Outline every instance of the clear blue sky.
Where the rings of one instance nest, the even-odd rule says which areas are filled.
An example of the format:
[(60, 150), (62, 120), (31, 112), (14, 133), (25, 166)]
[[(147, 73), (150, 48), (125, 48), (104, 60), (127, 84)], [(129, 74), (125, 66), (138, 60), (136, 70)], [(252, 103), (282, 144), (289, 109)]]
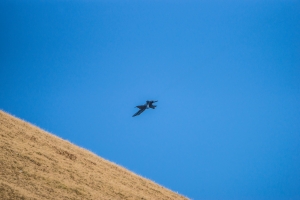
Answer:
[[(250, 199), (300, 200), (300, 1), (271, 1), (186, 1), (103, 1), (6, 1), (0, 1), (0, 108), (75, 144), (90, 150), (100, 156), (125, 167), (132, 171), (193, 199), (217, 200)], [(136, 105), (144, 104), (146, 100), (158, 100), (157, 109), (144, 111), (139, 117), (131, 117), (137, 110)]]

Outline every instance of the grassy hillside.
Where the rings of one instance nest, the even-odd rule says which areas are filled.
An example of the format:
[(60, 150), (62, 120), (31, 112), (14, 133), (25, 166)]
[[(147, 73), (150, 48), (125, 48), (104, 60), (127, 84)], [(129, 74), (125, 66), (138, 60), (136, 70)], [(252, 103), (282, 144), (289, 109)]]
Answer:
[(186, 199), (186, 198), (163, 187), (151, 181), (137, 175), (86, 150), (76, 146), (68, 142), (42, 130), (26, 122), (16, 118), (0, 110), (0, 199), (38, 199), (89, 199), (94, 200), (99, 199), (103, 200), (134, 199), (151, 199), (155, 200), (164, 199)]

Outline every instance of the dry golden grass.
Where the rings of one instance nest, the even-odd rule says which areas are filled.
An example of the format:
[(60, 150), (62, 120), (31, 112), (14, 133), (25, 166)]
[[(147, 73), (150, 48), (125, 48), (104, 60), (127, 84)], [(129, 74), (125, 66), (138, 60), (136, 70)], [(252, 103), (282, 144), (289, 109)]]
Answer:
[(16, 118), (0, 110), (0, 199), (35, 199), (39, 200), (44, 199), (89, 199), (94, 200), (99, 199), (103, 200), (134, 199), (151, 199), (155, 200), (164, 199), (188, 199), (149, 180), (139, 176), (84, 149), (76, 146), (68, 142), (42, 130), (26, 122)]

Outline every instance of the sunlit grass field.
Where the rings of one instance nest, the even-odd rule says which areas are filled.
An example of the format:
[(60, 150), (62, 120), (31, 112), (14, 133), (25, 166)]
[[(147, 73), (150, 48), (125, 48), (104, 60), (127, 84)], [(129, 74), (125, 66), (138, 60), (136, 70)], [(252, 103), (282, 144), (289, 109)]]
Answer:
[(56, 136), (44, 131), (39, 128), (6, 113), (0, 110), (0, 200), (15, 199), (77, 199), (105, 200), (132, 199), (151, 199), (155, 200), (164, 199), (188, 199), (151, 181), (133, 173), (124, 168), (106, 160), (90, 152)]

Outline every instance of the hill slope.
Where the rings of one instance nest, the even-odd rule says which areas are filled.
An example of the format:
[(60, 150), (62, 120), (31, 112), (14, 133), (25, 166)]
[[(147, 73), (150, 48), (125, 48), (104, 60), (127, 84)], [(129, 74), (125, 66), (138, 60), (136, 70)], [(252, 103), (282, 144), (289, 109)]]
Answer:
[(86, 150), (48, 133), (28, 123), (14, 117), (0, 110), (0, 199), (71, 199), (89, 199), (93, 200), (98, 199), (110, 199), (114, 200), (123, 199), (182, 199), (187, 199), (151, 181), (137, 175)]

